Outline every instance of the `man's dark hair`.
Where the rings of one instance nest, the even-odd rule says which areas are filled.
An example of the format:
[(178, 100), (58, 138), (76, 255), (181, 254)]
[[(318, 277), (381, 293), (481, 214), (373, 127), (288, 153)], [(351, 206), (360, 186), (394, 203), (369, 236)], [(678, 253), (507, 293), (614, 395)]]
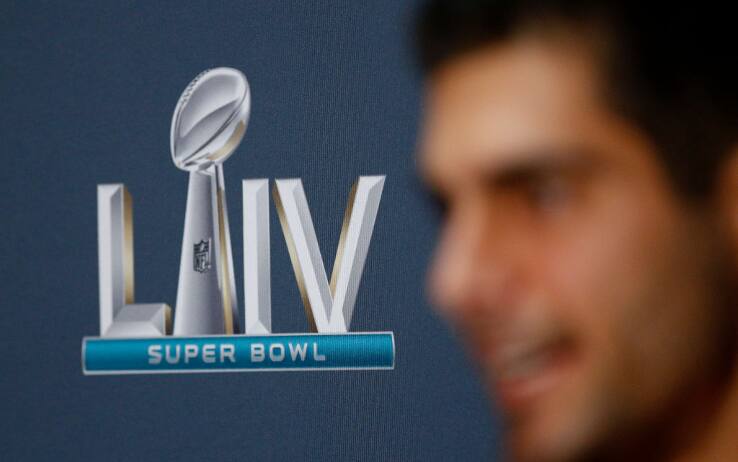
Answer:
[(439, 0), (429, 2), (421, 12), (417, 28), (418, 55), (423, 72), (430, 74), (452, 58), (488, 45), (501, 44), (543, 24), (570, 27), (586, 44), (594, 30), (606, 38), (605, 56), (598, 57), (606, 80), (604, 93), (614, 109), (635, 122), (649, 137), (659, 152), (677, 190), (689, 198), (703, 198), (712, 190), (716, 174), (738, 139), (738, 74), (734, 63), (738, 58), (738, 40), (735, 36), (735, 15), (726, 7), (713, 3), (675, 2), (652, 4), (648, 2), (616, 1), (512, 0), (482, 1)]

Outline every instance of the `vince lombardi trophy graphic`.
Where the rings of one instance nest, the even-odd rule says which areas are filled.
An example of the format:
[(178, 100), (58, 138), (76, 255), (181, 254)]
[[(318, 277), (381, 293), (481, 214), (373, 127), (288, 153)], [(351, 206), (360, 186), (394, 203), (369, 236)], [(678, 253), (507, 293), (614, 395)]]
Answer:
[(240, 71), (229, 68), (216, 68), (201, 73), (185, 89), (175, 108), (171, 128), (171, 156), (177, 168), (190, 172), (173, 334), (177, 336), (212, 334), (231, 334), (240, 332), (239, 320), (222, 164), (236, 149), (244, 136), (250, 112), (250, 90), (246, 78)]

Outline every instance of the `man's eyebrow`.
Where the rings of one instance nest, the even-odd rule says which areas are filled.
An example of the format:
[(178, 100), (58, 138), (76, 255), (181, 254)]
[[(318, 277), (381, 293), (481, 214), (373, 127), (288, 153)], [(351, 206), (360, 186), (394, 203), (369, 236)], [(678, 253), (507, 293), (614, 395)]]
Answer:
[(544, 178), (549, 175), (558, 174), (577, 174), (589, 172), (597, 163), (593, 156), (583, 155), (579, 152), (572, 151), (564, 153), (540, 152), (517, 156), (517, 159), (487, 170), (480, 173), (488, 187), (503, 188), (520, 185)]
[[(486, 186), (496, 189), (524, 185), (552, 174), (574, 174), (587, 172), (600, 163), (600, 156), (594, 155), (590, 150), (578, 149), (561, 149), (555, 150), (541, 149), (527, 151), (505, 156), (506, 160), (496, 164), (480, 165), (475, 174), (477, 180), (481, 180)], [(443, 173), (431, 164), (421, 164), (420, 175), (429, 193), (435, 197), (437, 202), (442, 203), (450, 191), (448, 182)], [(488, 156), (492, 158), (497, 156)]]

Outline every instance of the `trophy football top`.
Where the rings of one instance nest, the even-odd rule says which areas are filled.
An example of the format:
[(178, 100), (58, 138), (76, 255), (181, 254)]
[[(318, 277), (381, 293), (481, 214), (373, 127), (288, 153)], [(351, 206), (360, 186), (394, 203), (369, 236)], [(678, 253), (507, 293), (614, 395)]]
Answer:
[(212, 165), (224, 162), (240, 144), (246, 129), (250, 111), (250, 91), (246, 76), (236, 69), (222, 67), (204, 71), (191, 82), (181, 95), (174, 111), (171, 128), (171, 153), (174, 164), (180, 169), (189, 171), (206, 169)]

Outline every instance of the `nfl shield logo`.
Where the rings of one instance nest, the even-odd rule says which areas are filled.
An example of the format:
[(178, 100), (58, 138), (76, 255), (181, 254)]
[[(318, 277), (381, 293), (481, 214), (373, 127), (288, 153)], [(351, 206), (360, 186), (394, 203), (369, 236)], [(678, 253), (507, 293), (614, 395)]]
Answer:
[(210, 247), (210, 241), (201, 240), (199, 243), (194, 244), (194, 270), (198, 272), (203, 273), (207, 272), (211, 268)]

